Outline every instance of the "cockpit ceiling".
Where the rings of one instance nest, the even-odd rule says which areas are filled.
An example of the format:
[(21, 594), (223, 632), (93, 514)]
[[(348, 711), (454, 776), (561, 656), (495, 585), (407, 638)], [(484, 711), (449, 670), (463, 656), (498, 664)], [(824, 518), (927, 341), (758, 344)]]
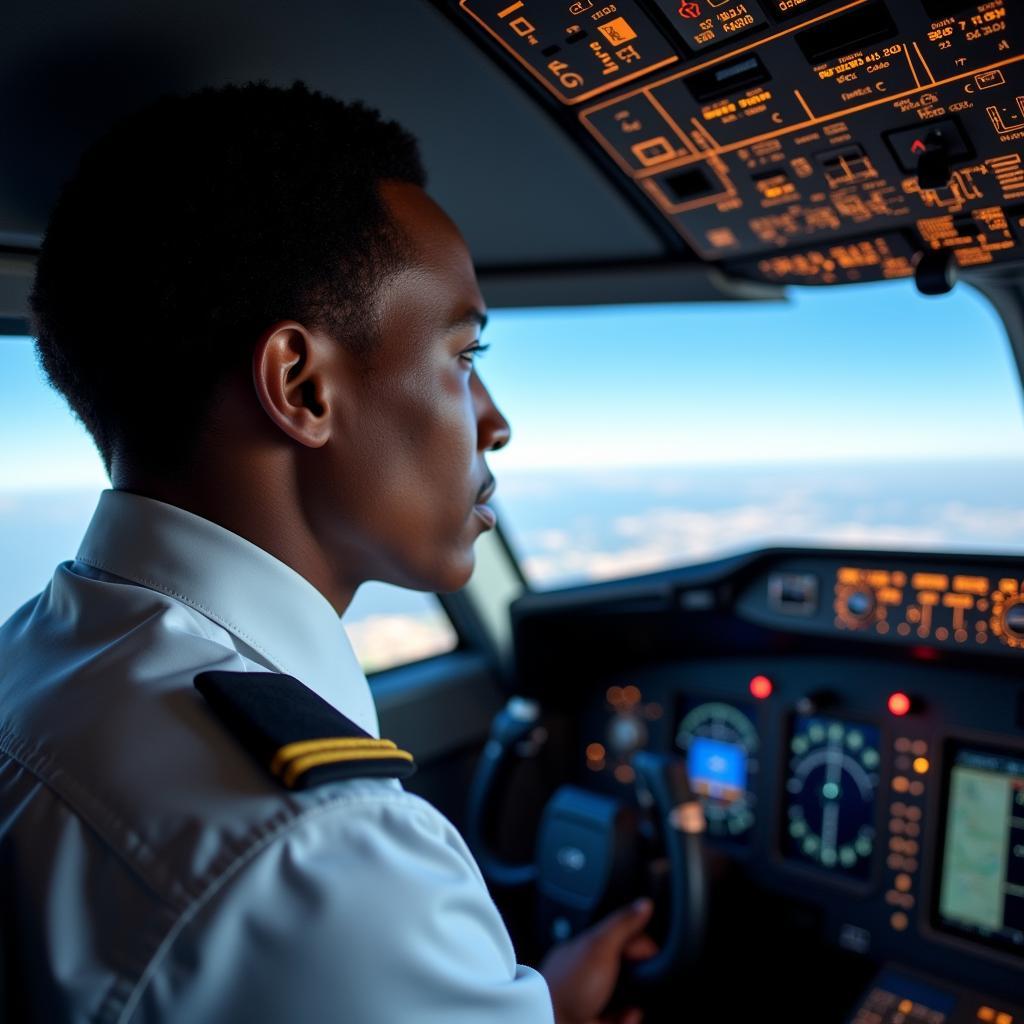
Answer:
[[(1024, 259), (1024, 9), (1018, 0), (637, 0), (558, 2), (549, 0), (449, 0), (450, 13), (525, 87), (534, 92), (598, 162), (702, 260), (715, 262), (730, 273), (771, 283), (830, 284), (916, 276), (924, 289), (941, 291), (954, 270), (1005, 266)], [(576, 208), (573, 223), (601, 219), (602, 210)]]
[[(0, 35), (0, 130), (4, 144), (0, 168), (0, 253), (36, 250), (60, 184), (72, 173), (81, 150), (117, 118), (163, 94), (260, 79), (285, 86), (297, 79), (342, 100), (360, 99), (409, 128), (421, 142), (431, 192), (457, 222), (482, 270), (661, 260), (667, 252), (666, 240), (652, 223), (542, 110), (484, 54), (447, 14), (427, 0), (291, 0), (287, 3), (244, 0), (177, 0), (173, 3), (140, 3), (135, 0), (50, 0), (43, 4), (5, 4)], [(578, 202), (603, 211), (602, 221), (562, 224), (563, 212)], [(3, 311), (3, 269), (0, 265), (0, 315)]]

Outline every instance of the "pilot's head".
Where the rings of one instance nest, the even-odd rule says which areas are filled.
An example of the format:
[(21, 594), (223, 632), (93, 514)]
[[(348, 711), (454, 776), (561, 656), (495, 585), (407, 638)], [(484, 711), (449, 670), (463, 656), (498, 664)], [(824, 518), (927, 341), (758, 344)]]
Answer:
[(92, 435), (115, 486), (174, 502), (238, 531), (300, 569), (342, 610), (361, 581), (377, 579), (420, 589), (449, 590), (464, 584), (473, 567), (473, 541), (494, 522), (485, 501), (491, 479), (483, 454), (508, 442), (509, 429), (473, 367), (484, 307), (466, 245), (454, 224), (423, 190), (425, 175), (414, 139), (361, 104), (341, 103), (297, 84), (287, 90), (248, 84), (163, 100), (119, 124), (87, 153), (54, 209), (41, 252), (32, 300), (40, 356), (45, 372)]

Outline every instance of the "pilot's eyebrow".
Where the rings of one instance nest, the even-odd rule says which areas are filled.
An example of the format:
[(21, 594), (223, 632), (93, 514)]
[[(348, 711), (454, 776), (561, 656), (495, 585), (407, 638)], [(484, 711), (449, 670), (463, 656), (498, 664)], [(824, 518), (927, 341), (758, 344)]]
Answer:
[(478, 326), (481, 331), (485, 328), (489, 318), (480, 310), (475, 308), (471, 308), (454, 319), (449, 325), (449, 329), (453, 331), (464, 327), (473, 325)]

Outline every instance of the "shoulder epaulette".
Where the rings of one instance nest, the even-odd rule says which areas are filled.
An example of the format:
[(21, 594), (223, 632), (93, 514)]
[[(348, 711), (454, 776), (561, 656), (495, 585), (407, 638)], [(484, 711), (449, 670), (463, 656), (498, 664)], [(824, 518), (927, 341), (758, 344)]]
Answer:
[(332, 781), (361, 777), (406, 777), (416, 770), (412, 755), (389, 740), (374, 738), (295, 678), (285, 674), (208, 671), (196, 675), (194, 685), (217, 715), (246, 748), (288, 789), (304, 789)]

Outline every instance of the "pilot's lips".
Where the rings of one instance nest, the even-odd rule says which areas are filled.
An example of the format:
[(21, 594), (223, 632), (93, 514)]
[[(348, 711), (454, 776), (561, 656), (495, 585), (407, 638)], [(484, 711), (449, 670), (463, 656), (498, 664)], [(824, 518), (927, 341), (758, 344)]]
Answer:
[(494, 493), (496, 486), (493, 476), (483, 487), (477, 498), (477, 502), (474, 506), (474, 512), (483, 522), (487, 529), (493, 529), (497, 522), (497, 516), (493, 508), (486, 503)]

